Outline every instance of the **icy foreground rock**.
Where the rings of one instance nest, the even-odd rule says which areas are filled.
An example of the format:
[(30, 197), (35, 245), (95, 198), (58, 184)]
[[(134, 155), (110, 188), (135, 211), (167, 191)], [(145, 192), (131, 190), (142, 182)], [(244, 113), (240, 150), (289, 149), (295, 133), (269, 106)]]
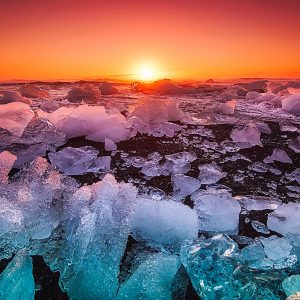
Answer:
[(139, 197), (135, 207), (135, 209), (132, 220), (132, 234), (135, 239), (145, 241), (153, 247), (158, 248), (164, 247), (173, 250), (178, 251), (182, 243), (187, 239), (196, 237), (198, 233), (198, 221), (196, 212), (184, 204), (169, 200), (154, 201), (145, 197), (141, 198)]
[(78, 175), (83, 174), (89, 172), (96, 172), (100, 170), (105, 171), (110, 170), (110, 164), (111, 160), (110, 156), (98, 157), (99, 151), (91, 146), (84, 146), (86, 147), (77, 148), (67, 147), (57, 152), (53, 153), (49, 153), (49, 159), (53, 165), (57, 167), (63, 173), (67, 175)]
[[(270, 299), (282, 299), (279, 295), (284, 293), (282, 286), (289, 274), (297, 274), (300, 270), (297, 257), (293, 255), (289, 253), (300, 250), (295, 248), (284, 248), (280, 239), (273, 246), (279, 255), (275, 257), (273, 254), (272, 259), (266, 257), (266, 253), (271, 253), (267, 247), (265, 254), (260, 242), (255, 242), (240, 251), (237, 244), (226, 235), (219, 234), (208, 239), (202, 238), (188, 241), (182, 246), (180, 254), (183, 263), (192, 281), (193, 286), (201, 299)], [(272, 278), (272, 280), (265, 280), (262, 278)], [(284, 262), (282, 258), (288, 259)]]
[(203, 231), (216, 232), (232, 232), (236, 231), (239, 223), (239, 216), (241, 209), (240, 205), (229, 193), (222, 191), (207, 191), (199, 190), (192, 195), (191, 198), (194, 201), (195, 209), (197, 213), (199, 221), (199, 230)]
[(0, 128), (6, 129), (7, 130), (12, 133), (12, 134), (20, 137), (22, 134), (24, 130), (33, 117), (34, 116), (34, 112), (30, 109), (30, 106), (24, 103), (20, 102), (12, 102), (14, 103), (3, 104), (5, 105), (0, 105)]
[(35, 284), (32, 272), (32, 260), (25, 250), (20, 250), (16, 254), (12, 260), (7, 266), (0, 276), (0, 299), (11, 300), (15, 300), (19, 299), (26, 300), (33, 300), (35, 291)]

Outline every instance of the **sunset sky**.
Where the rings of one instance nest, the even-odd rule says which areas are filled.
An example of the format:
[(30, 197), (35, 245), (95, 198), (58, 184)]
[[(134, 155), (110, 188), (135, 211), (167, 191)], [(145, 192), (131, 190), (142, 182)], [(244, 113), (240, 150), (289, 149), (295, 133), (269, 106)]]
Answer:
[(144, 72), (153, 72), (154, 77), (167, 77), (175, 79), (192, 79), (254, 77), (300, 77), (300, 0), (195, 0), (179, 1), (175, 0), (145, 1), (139, 0), (115, 1), (87, 0), (83, 1), (71, 0), (12, 0), (1, 2), (0, 15), (0, 80), (19, 79), (53, 80), (107, 77), (125, 79), (137, 79)]

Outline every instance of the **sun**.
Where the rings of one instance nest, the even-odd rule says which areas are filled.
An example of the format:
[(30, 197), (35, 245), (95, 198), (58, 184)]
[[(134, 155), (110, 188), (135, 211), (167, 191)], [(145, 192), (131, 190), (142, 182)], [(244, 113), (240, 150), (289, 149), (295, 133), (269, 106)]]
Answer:
[(159, 77), (159, 73), (157, 70), (154, 66), (155, 65), (143, 65), (139, 67), (136, 74), (138, 80), (145, 81), (152, 81), (157, 80), (160, 76)]
[(155, 79), (155, 73), (153, 69), (148, 68), (144, 68), (140, 70), (139, 78), (144, 81), (150, 81)]

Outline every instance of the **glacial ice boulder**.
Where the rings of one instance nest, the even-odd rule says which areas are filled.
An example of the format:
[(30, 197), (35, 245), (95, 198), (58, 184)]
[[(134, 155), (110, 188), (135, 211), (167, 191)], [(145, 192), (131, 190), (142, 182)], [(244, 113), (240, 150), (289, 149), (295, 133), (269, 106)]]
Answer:
[(12, 133), (12, 134), (20, 137), (23, 133), (24, 130), (28, 124), (34, 116), (34, 112), (30, 109), (30, 106), (24, 103), (18, 102), (13, 102), (6, 104), (0, 105), (0, 128), (6, 129), (7, 130)]
[(83, 101), (91, 103), (97, 103), (100, 97), (99, 93), (92, 85), (86, 84), (78, 87), (73, 87), (68, 93), (67, 98), (69, 101), (70, 102), (75, 103), (79, 103)]
[(296, 95), (291, 95), (287, 97), (282, 100), (282, 109), (285, 111), (295, 115), (300, 115), (300, 94), (294, 94)]
[(35, 284), (32, 271), (33, 271), (32, 260), (25, 250), (19, 250), (13, 258), (11, 262), (7, 266), (4, 271), (0, 275), (0, 299), (11, 300), (33, 300), (35, 292)]
[(53, 152), (48, 155), (49, 159), (53, 165), (57, 167), (63, 173), (67, 175), (78, 175), (83, 174), (89, 172), (96, 172), (100, 170), (105, 171), (110, 170), (110, 164), (111, 160), (110, 156), (102, 157), (97, 157), (100, 151), (90, 146), (87, 146), (78, 148), (67, 147), (57, 152)]
[(197, 213), (199, 221), (199, 231), (218, 232), (234, 232), (237, 230), (239, 223), (239, 216), (241, 209), (239, 202), (234, 199), (228, 192), (220, 191), (206, 191), (200, 190), (192, 194), (191, 198), (194, 203), (194, 208)]
[(169, 98), (165, 98), (149, 97), (147, 98), (142, 98), (134, 105), (129, 108), (129, 117), (128, 121), (134, 127), (137, 132), (142, 133), (147, 133), (159, 137), (165, 135), (169, 137), (173, 137), (176, 131), (183, 129), (180, 125), (169, 122), (178, 121), (183, 117), (183, 112), (179, 108), (179, 101)]
[[(182, 262), (190, 277), (193, 285), (197, 293), (201, 299), (222, 299), (226, 300), (235, 299), (246, 299), (253, 300), (257, 299), (278, 300), (283, 299), (280, 295), (284, 294), (284, 287), (281, 285), (291, 274), (296, 275), (300, 270), (295, 255), (289, 254), (285, 249), (282, 253), (281, 241), (279, 237), (273, 244), (275, 250), (280, 257), (266, 258), (265, 249), (269, 255), (271, 249), (262, 248), (260, 241), (255, 241), (240, 251), (237, 244), (225, 234), (219, 234), (207, 239), (203, 237), (185, 242), (181, 249), (180, 254)], [(295, 248), (290, 251), (297, 251)], [(288, 255), (283, 257), (281, 254)]]
[(30, 104), (31, 103), (30, 99), (27, 98), (22, 96), (19, 92), (8, 90), (3, 92), (3, 96), (4, 97), (0, 98), (0, 104), (7, 104), (13, 102), (21, 102), (26, 104)]
[[(180, 256), (183, 264), (191, 279), (193, 285), (197, 293), (201, 299), (231, 299), (238, 298), (239, 292), (243, 293), (243, 288), (238, 291), (232, 279), (232, 274), (234, 273), (235, 267), (231, 262), (230, 258), (238, 254), (238, 245), (226, 235), (218, 235), (208, 239), (197, 239), (188, 241), (181, 247)], [(243, 287), (240, 283), (238, 287)]]
[(185, 240), (191, 238), (196, 237), (198, 233), (198, 221), (196, 212), (189, 207), (181, 203), (170, 200), (163, 200), (157, 201), (144, 197), (139, 197), (136, 203), (132, 221), (132, 234), (135, 239), (138, 240), (146, 241), (148, 245), (157, 248), (165, 248), (177, 251)]
[(300, 220), (299, 216), (300, 212), (300, 204), (298, 203), (293, 203), (289, 202), (291, 203), (281, 205), (273, 212), (268, 215), (268, 219), (267, 224), (268, 228), (285, 236), (289, 233), (292, 234), (299, 234), (300, 232)]
[(111, 83), (104, 81), (105, 82), (101, 82), (99, 86), (99, 89), (101, 93), (101, 95), (110, 95), (117, 94), (119, 93), (118, 89), (111, 84)]
[(45, 91), (38, 87), (33, 84), (26, 84), (22, 86), (19, 91), (22, 96), (28, 98), (46, 98), (49, 96), (48, 92)]
[(176, 121), (180, 120), (183, 115), (182, 111), (178, 107), (179, 105), (179, 101), (169, 98), (160, 98), (151, 97), (147, 98), (141, 98), (134, 106), (130, 108), (130, 117), (137, 117), (147, 123), (158, 123), (172, 121)]
[(68, 138), (83, 136), (90, 140), (98, 142), (104, 142), (106, 137), (115, 142), (128, 139), (131, 135), (130, 125), (122, 114), (118, 112), (109, 112), (102, 106), (79, 105), (78, 107), (62, 107), (51, 113), (46, 113), (40, 110), (37, 112), (40, 118), (48, 119), (53, 124), (67, 135)]
[(137, 191), (131, 184), (123, 183), (118, 183), (112, 175), (108, 174), (100, 181), (90, 186), (82, 187), (82, 193), (77, 194), (76, 197), (69, 199), (68, 204), (68, 211), (72, 212), (71, 217), (66, 219), (62, 226), (68, 238), (64, 240), (59, 252), (57, 268), (60, 272), (60, 283), (71, 299), (112, 299), (117, 293), (119, 284), (118, 279), (121, 261), (126, 247), (128, 236), (130, 232), (130, 223), (136, 197)]

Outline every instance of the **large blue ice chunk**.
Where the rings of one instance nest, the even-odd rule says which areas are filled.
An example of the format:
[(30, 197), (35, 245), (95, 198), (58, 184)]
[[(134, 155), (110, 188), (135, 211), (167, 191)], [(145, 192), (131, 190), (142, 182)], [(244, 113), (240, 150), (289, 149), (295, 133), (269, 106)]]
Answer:
[(32, 272), (32, 260), (25, 250), (20, 250), (14, 257), (13, 259), (7, 266), (0, 276), (0, 299), (11, 300), (33, 300), (35, 291), (35, 284)]

